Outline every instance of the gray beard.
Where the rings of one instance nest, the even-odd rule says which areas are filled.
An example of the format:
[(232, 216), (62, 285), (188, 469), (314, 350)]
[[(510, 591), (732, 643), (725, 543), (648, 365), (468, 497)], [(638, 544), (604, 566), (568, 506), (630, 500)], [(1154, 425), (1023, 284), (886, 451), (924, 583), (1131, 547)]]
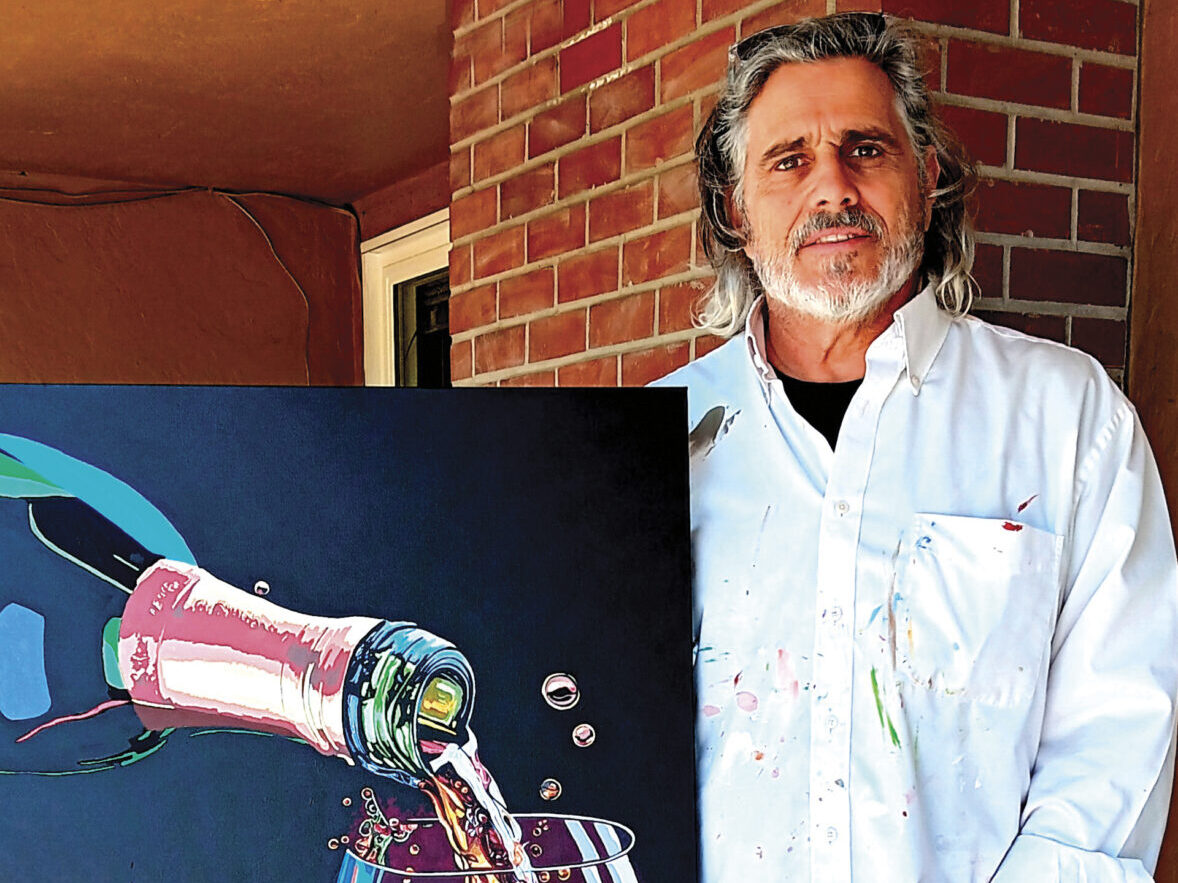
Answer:
[(856, 278), (852, 261), (847, 257), (830, 259), (823, 268), (825, 281), (812, 286), (805, 286), (795, 277), (792, 267), (797, 252), (792, 246), (778, 247), (765, 257), (759, 249), (755, 249), (752, 262), (766, 296), (807, 317), (834, 324), (857, 325), (874, 318), (887, 301), (901, 288), (916, 271), (923, 255), (923, 232), (918, 228), (902, 240), (890, 242), (885, 250), (883, 262), (873, 278)]

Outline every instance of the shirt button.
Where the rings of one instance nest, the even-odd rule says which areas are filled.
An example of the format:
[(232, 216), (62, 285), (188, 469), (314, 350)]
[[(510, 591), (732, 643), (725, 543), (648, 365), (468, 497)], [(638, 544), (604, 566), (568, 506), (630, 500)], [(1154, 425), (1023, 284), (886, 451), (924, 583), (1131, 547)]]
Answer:
[(840, 500), (835, 503), (835, 508), (839, 515), (846, 515), (850, 510), (850, 504), (845, 500)]
[(825, 830), (826, 839), (828, 843), (834, 843), (837, 839), (838, 835), (838, 831), (835, 827), (831, 826)]
[(826, 720), (826, 724), (828, 731), (833, 731), (837, 727), (839, 722), (837, 717), (833, 715), (829, 715)]
[(833, 621), (837, 622), (841, 619), (843, 612), (841, 606), (834, 606), (831, 611), (831, 616)]

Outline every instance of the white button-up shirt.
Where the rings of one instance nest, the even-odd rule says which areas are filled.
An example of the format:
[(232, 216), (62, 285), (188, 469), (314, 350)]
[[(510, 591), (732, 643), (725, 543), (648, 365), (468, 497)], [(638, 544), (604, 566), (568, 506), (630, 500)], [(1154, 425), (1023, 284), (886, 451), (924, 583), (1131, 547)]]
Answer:
[(867, 350), (865, 379), (849, 405), (835, 449), (793, 410), (764, 354), (762, 304), (755, 307), (745, 333), (658, 383), (689, 388), (696, 640), (697, 742), (702, 878), (707, 883), (794, 881), (997, 881), (1008, 882), (1149, 880), (1159, 850), (1171, 785), (1175, 697), (1178, 690), (1178, 581), (1173, 540), (1155, 464), (1132, 407), (1095, 361), (1075, 350), (941, 311), (927, 289), (896, 313), (893, 324)]

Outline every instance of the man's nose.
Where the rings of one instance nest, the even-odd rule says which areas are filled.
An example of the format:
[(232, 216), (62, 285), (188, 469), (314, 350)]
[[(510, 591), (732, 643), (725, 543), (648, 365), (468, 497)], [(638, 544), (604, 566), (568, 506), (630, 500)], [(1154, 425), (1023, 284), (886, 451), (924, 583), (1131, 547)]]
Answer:
[(837, 154), (817, 157), (814, 171), (811, 176), (811, 207), (832, 211), (837, 211), (858, 204), (859, 193), (851, 171)]

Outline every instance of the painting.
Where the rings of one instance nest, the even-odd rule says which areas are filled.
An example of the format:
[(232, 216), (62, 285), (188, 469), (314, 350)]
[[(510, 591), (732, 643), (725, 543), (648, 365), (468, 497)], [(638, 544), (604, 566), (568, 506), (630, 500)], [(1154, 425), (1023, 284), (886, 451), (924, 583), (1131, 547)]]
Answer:
[(655, 883), (696, 879), (686, 414), (682, 390), (407, 390), (13, 385), (0, 387), (0, 878), (153, 881), (382, 881)]

